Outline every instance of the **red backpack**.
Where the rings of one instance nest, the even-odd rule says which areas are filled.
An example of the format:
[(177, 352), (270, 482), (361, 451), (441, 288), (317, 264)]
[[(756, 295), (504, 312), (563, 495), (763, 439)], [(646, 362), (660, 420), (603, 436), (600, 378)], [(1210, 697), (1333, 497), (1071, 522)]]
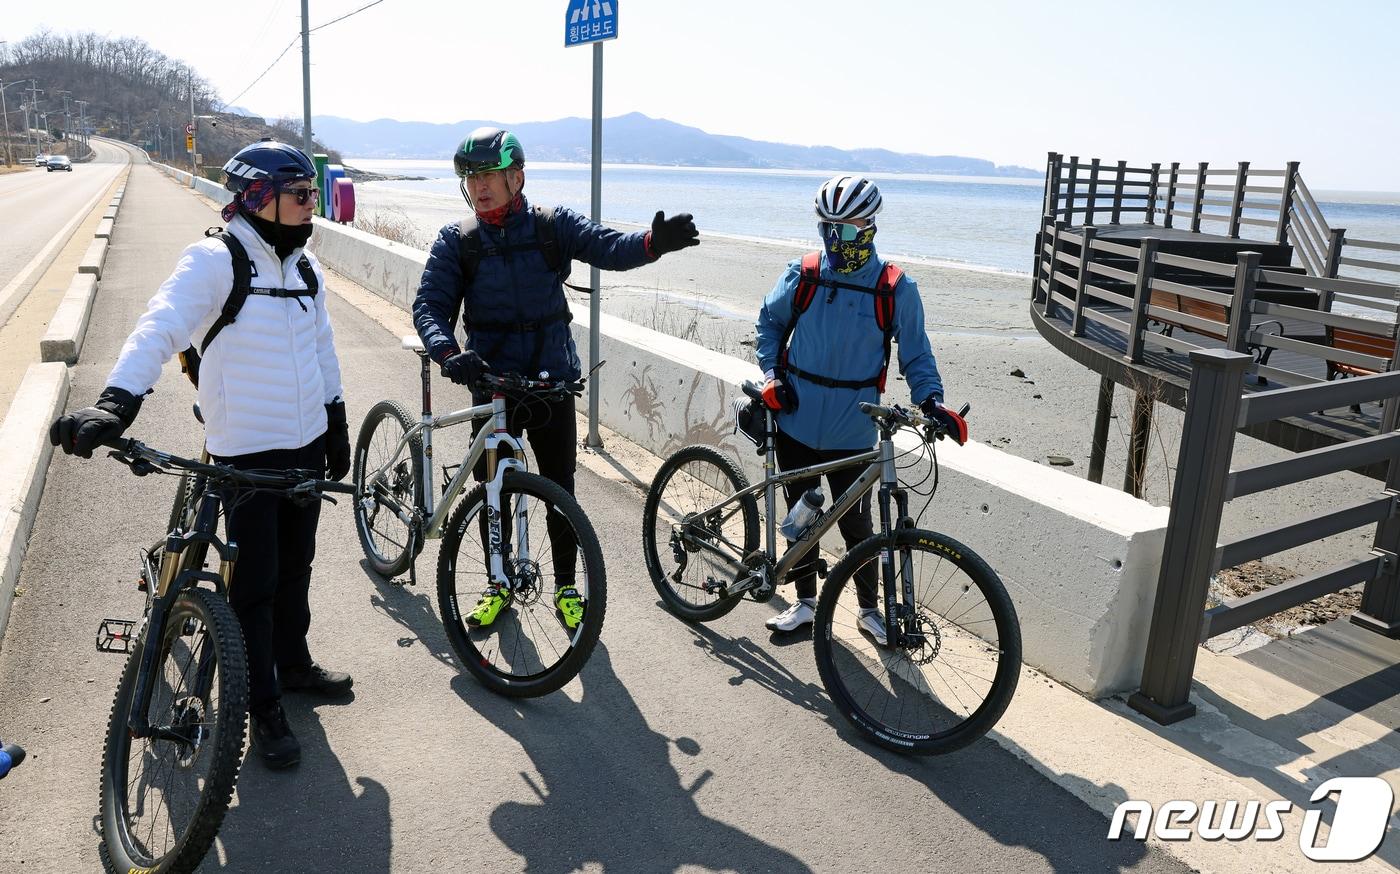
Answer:
[[(903, 274), (901, 269), (893, 263), (886, 263), (874, 288), (820, 277), (820, 269), (823, 252), (817, 251), (804, 255), (790, 319), (780, 344), (779, 370), (793, 374), (807, 381), (830, 388), (857, 388), (876, 387), (878, 392), (884, 394), (895, 323), (895, 290)], [(829, 303), (838, 288), (872, 294), (876, 321), (883, 333), (883, 360), (881, 368), (875, 376), (861, 380), (839, 380), (801, 370), (788, 363), (788, 346), (800, 316), (810, 307), (819, 286), (830, 287)]]

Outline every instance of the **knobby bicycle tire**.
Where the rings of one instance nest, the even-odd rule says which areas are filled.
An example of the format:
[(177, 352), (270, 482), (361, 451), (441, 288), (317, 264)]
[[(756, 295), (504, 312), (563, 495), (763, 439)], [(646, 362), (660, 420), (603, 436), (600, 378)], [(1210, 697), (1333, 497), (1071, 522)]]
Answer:
[[(136, 870), (175, 874), (194, 871), (207, 853), (228, 810), (242, 760), (248, 709), (248, 687), (245, 648), (237, 619), (225, 598), (209, 590), (190, 588), (178, 596), (166, 621), (155, 669), (160, 675), (171, 645), (188, 619), (196, 620), (208, 631), (205, 640), (212, 648), (218, 706), (207, 751), (210, 766), (183, 834), (177, 835), (171, 847), (156, 857), (140, 841), (139, 824), (135, 834), (127, 815), (130, 802), (125, 793), (131, 785), (130, 764), (131, 739), (127, 722), (142, 654), (151, 641), (148, 628), (131, 651), (116, 692), (105, 742), (100, 786), (101, 858), (109, 873), (124, 874)], [(149, 755), (175, 756), (176, 745), (168, 741), (155, 741), (158, 751)]]
[[(572, 680), (584, 666), (601, 633), (606, 605), (606, 574), (601, 547), (595, 532), (577, 501), (556, 483), (534, 474), (510, 469), (504, 475), (501, 499), (502, 507), (515, 507), (515, 495), (540, 501), (563, 517), (573, 532), (586, 581), (587, 604), (583, 620), (573, 632), (568, 648), (553, 664), (528, 674), (516, 674), (494, 663), (490, 653), (505, 655), (501, 647), (488, 644), (484, 653), (464, 622), (473, 605), (460, 600), (466, 593), (458, 592), (457, 577), (461, 549), (466, 535), (477, 536), (478, 515), (486, 509), (486, 486), (480, 483), (465, 495), (450, 517), (440, 548), (437, 580), (439, 608), (446, 634), (461, 663), (489, 690), (508, 697), (536, 697), (553, 692)], [(493, 625), (494, 631), (479, 632), (483, 643), (500, 639), (495, 635), (504, 633), (504, 626)], [(537, 557), (544, 551), (537, 546), (544, 538), (528, 532)], [(471, 570), (485, 583), (484, 568)], [(568, 638), (568, 631), (556, 626), (549, 631), (561, 631)]]
[[(1014, 606), (998, 576), (983, 559), (960, 542), (934, 531), (902, 528), (888, 535), (878, 533), (854, 546), (832, 570), (822, 590), (815, 617), (814, 640), (817, 667), (829, 697), (849, 723), (869, 739), (891, 750), (918, 755), (949, 753), (973, 742), (990, 730), (1008, 706), (1016, 689), (1021, 662), (1021, 636)], [(932, 580), (942, 579), (942, 588), (924, 597), (936, 602), (957, 572), (966, 577), (948, 592), (951, 608), (939, 615), (937, 607), (921, 608), (929, 640), (937, 639), (941, 645), (907, 653), (863, 638), (868, 647), (864, 655), (837, 644), (833, 638), (852, 639), (852, 635), (834, 632), (839, 613), (855, 615), (851, 603), (839, 603), (847, 582), (865, 562), (878, 562), (882, 549), (895, 549), (896, 574), (900, 573), (900, 556), (908, 549), (914, 566), (920, 554), (935, 561)], [(929, 709), (930, 722), (959, 705), (966, 706), (959, 684), (976, 691), (969, 678), (988, 681), (988, 690), (978, 706), (964, 717), (951, 717), (952, 727), (934, 731), (913, 731), (886, 721), (889, 701), (900, 701), (899, 716), (919, 685), (946, 684), (956, 702)], [(869, 701), (863, 690), (855, 691), (838, 668), (838, 657), (850, 665), (880, 663), (880, 670), (891, 682), (883, 690), (873, 683)], [(987, 675), (967, 668), (974, 658), (996, 653), (996, 668)], [(974, 588), (986, 603), (985, 612), (964, 596)], [(997, 636), (994, 644), (986, 640), (994, 627)], [(877, 713), (873, 703), (878, 699), (884, 707)], [(903, 592), (896, 589), (896, 600), (903, 602)], [(891, 690), (897, 679), (903, 692)], [(943, 562), (955, 569), (946, 573)], [(876, 583), (881, 596), (883, 579)]]
[[(686, 568), (677, 566), (670, 543), (657, 543), (658, 522), (663, 496), (682, 469), (703, 496), (695, 495), (696, 503), (712, 504), (749, 486), (746, 477), (734, 462), (712, 447), (696, 445), (682, 448), (668, 458), (658, 471), (649, 489), (644, 506), (642, 534), (643, 552), (650, 578), (667, 610), (683, 620), (694, 622), (714, 621), (732, 611), (740, 601), (741, 597), (718, 597), (710, 603), (700, 604), (687, 600), (671, 575), (684, 572)], [(741, 515), (740, 526), (742, 556), (751, 555), (759, 549), (759, 513), (756, 499), (750, 494), (733, 505)], [(696, 579), (683, 587), (698, 594), (705, 591)], [(701, 555), (700, 550), (687, 550), (687, 567), (692, 557)], [(701, 478), (694, 471), (708, 469), (712, 478)], [(694, 508), (685, 508), (675, 511), (687, 514)], [(674, 521), (667, 527), (674, 529)]]
[[(406, 410), (395, 401), (384, 400), (374, 405), (366, 416), (358, 435), (354, 454), (353, 483), (355, 487), (354, 514), (357, 534), (368, 563), (375, 572), (387, 579), (405, 572), (423, 546), (416, 532), (405, 530), (403, 543), (393, 544), (391, 538), (381, 532), (378, 536), (390, 544), (377, 543), (375, 524), (381, 515), (393, 512), (391, 508), (376, 499), (371, 511), (363, 502), (371, 496), (365, 485), (367, 458), (377, 432), (388, 423), (393, 427), (383, 434), (381, 443), (389, 453), (414, 424)], [(415, 436), (405, 449), (406, 457), (402, 457), (389, 474), (391, 488), (399, 502), (408, 504), (403, 508), (410, 512), (422, 504), (423, 472), (424, 461), (421, 440)]]

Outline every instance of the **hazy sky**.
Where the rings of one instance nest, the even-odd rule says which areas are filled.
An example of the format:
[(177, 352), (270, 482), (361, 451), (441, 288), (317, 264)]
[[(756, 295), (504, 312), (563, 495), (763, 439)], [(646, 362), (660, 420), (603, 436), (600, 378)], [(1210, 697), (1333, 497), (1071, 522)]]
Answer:
[[(613, 0), (619, 4), (620, 39), (605, 44), (605, 115), (636, 111), (722, 133), (776, 141), (971, 156), (1041, 168), (1048, 150), (1136, 162), (1249, 161), (1261, 168), (1299, 159), (1311, 187), (1400, 190), (1400, 2), (1191, 1), (945, 3), (927, 0)], [(590, 114), (591, 49), (563, 47), (566, 0), (387, 0), (312, 36), (313, 113), (361, 119), (531, 121)], [(0, 40), (17, 41), (41, 28), (137, 36), (200, 70), (228, 101), (243, 91), (299, 32), (299, 0), (148, 2), (65, 0), (58, 3), (12, 2), (0, 22)], [(301, 65), (298, 45), (236, 103), (261, 114), (301, 116)], [(309, 0), (313, 27), (365, 5), (370, 0)]]

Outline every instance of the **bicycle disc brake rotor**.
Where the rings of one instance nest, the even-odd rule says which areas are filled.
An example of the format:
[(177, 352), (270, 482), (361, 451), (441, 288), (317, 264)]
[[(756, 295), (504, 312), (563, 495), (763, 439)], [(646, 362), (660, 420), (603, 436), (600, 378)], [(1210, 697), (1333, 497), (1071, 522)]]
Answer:
[(190, 768), (197, 759), (203, 742), (208, 735), (208, 727), (205, 723), (207, 708), (205, 702), (197, 697), (190, 696), (177, 700), (172, 709), (172, 718), (171, 731), (182, 736), (182, 740), (175, 743), (175, 763), (182, 768)]
[(914, 615), (913, 624), (921, 637), (907, 644), (904, 648), (912, 662), (921, 666), (926, 665), (934, 661), (940, 653), (942, 644), (941, 633), (932, 618), (924, 611), (920, 610)]
[(511, 584), (511, 596), (521, 607), (530, 607), (539, 601), (542, 594), (541, 573), (538, 563), (532, 560), (520, 559), (508, 560), (507, 571)]

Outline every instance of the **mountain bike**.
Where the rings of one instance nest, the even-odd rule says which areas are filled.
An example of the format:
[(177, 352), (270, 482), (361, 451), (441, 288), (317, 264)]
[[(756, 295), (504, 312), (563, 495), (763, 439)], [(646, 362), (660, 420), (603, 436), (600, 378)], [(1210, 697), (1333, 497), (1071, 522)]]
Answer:
[[(115, 696), (104, 747), (100, 789), (101, 856), (108, 871), (123, 874), (133, 871), (187, 872), (195, 869), (208, 851), (228, 809), (242, 759), (248, 710), (246, 655), (241, 630), (226, 596), (239, 547), (217, 538), (218, 521), (224, 505), (261, 490), (280, 493), (299, 503), (332, 500), (325, 492), (353, 493), (353, 486), (318, 479), (312, 471), (244, 471), (163, 453), (134, 440), (113, 441), (109, 455), (141, 477), (152, 473), (187, 474), (172, 512), (172, 528), (164, 539), (144, 551), (137, 588), (147, 596), (141, 620), (104, 619), (96, 635), (97, 650), (128, 655)], [(218, 573), (205, 570), (210, 549), (219, 559)]]
[[(939, 532), (916, 528), (908, 509), (908, 495), (898, 478), (893, 435), (904, 428), (918, 433), (937, 475), (933, 441), (943, 434), (939, 426), (916, 411), (862, 402), (858, 407), (875, 421), (880, 438), (875, 448), (851, 457), (780, 473), (776, 471), (775, 416), (764, 406), (762, 432), (754, 436), (765, 455), (764, 480), (752, 486), (733, 461), (710, 446), (682, 447), (662, 464), (648, 492), (643, 515), (643, 552), (652, 581), (666, 609), (684, 620), (701, 623), (723, 617), (743, 599), (767, 602), (791, 570), (825, 564), (804, 561), (838, 520), (878, 484), (879, 531), (852, 548), (828, 573), (816, 609), (813, 635), (819, 676), (836, 708), (860, 733), (888, 749), (920, 755), (942, 754), (961, 748), (985, 734), (1003, 714), (1015, 691), (1021, 660), (1020, 630), (1013, 604), (996, 572), (969, 547)], [(781, 484), (853, 466), (865, 468), (855, 482), (778, 557), (775, 512), (776, 489)], [(856, 572), (873, 563), (879, 574), (878, 588), (867, 583), (864, 593)], [(742, 388), (753, 403), (762, 405), (760, 388), (749, 381)], [(759, 493), (764, 497), (765, 538), (760, 545)], [(874, 632), (862, 618), (878, 608)]]
[[(533, 697), (556, 691), (578, 674), (598, 640), (606, 606), (606, 577), (601, 548), (594, 530), (576, 500), (556, 483), (527, 471), (522, 443), (507, 430), (506, 396), (527, 402), (576, 396), (584, 383), (486, 374), (475, 387), (492, 395), (489, 402), (437, 416), (431, 412), (431, 361), (417, 336), (403, 337), (402, 347), (419, 354), (422, 384), (422, 413), (416, 424), (400, 404), (386, 399), (372, 406), (360, 430), (354, 452), (355, 519), (359, 538), (370, 568), (387, 579), (409, 570), (409, 584), (416, 583), (416, 558), (427, 540), (442, 538), (437, 571), (438, 606), (446, 634), (460, 662), (491, 691), (510, 697)], [(473, 420), (485, 420), (459, 465), (443, 467), (445, 483), (439, 499), (433, 483), (433, 436), (436, 431)], [(477, 595), (493, 586), (508, 594), (508, 606), (486, 627), (474, 627), (465, 622)], [(574, 625), (558, 606), (557, 596), (571, 588), (583, 607)], [(475, 468), (484, 458), (485, 478), (457, 502)]]

